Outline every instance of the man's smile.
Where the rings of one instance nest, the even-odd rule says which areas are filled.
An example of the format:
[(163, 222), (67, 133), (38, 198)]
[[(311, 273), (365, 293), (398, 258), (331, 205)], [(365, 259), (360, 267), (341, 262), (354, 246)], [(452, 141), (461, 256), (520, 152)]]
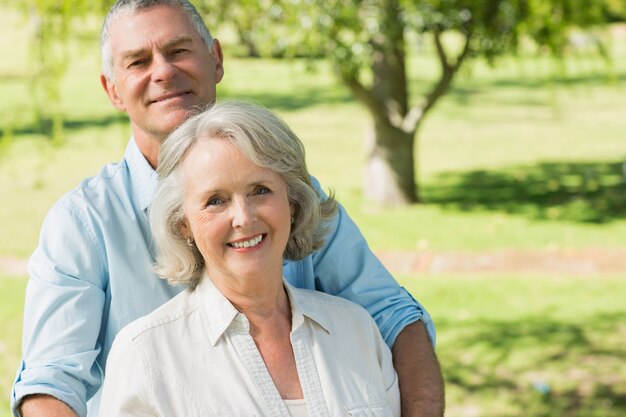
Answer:
[(164, 94), (153, 99), (149, 101), (149, 104), (164, 102), (191, 94), (191, 91), (183, 91), (179, 92), (174, 92), (166, 94)]

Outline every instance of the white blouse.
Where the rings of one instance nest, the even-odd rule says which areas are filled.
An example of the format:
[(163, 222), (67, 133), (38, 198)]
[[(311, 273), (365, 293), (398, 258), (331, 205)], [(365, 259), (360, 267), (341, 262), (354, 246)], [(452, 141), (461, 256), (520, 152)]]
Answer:
[(288, 410), (290, 417), (309, 417), (306, 406), (306, 402), (303, 398), (302, 400), (283, 400)]
[[(196, 417), (257, 416), (290, 417), (289, 410), (279, 394), (249, 332), (249, 322), (245, 316), (237, 311), (208, 278), (204, 278), (195, 291), (186, 290), (150, 314), (130, 324), (118, 334), (108, 358), (99, 416), (167, 416)], [(292, 323), (291, 340), (298, 373), (309, 417), (352, 416), (358, 417), (375, 416), (400, 416), (400, 399), (397, 377), (393, 367), (391, 354), (371, 316), (359, 306), (340, 298), (309, 290), (297, 289), (285, 283), (292, 308)]]

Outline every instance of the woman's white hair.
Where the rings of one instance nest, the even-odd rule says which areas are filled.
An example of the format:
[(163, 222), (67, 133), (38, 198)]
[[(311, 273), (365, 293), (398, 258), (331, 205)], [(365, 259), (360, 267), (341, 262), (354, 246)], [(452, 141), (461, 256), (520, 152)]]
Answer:
[(180, 230), (183, 223), (184, 186), (181, 165), (187, 155), (192, 152), (196, 143), (202, 140), (227, 140), (258, 166), (268, 168), (281, 175), (286, 184), (289, 202), (293, 210), (294, 219), (284, 254), (285, 259), (299, 260), (303, 258), (322, 246), (327, 232), (328, 223), (337, 212), (337, 204), (332, 194), (328, 197), (320, 195), (314, 187), (306, 167), (304, 145), (283, 120), (262, 106), (240, 101), (227, 101), (213, 106), (209, 109), (192, 117), (179, 126), (165, 141), (161, 148), (157, 164), (158, 184), (156, 195), (150, 211), (150, 222), (157, 249), (155, 270), (158, 275), (175, 284), (185, 284), (193, 288), (200, 282), (204, 269), (204, 260), (195, 245), (190, 246)]
[(193, 4), (187, 0), (118, 0), (109, 10), (105, 18), (100, 37), (100, 42), (102, 61), (102, 70), (105, 77), (112, 82), (115, 82), (113, 60), (110, 39), (111, 23), (121, 15), (127, 13), (136, 13), (150, 8), (159, 6), (178, 7), (185, 12), (190, 22), (197, 32), (206, 46), (211, 51), (213, 47), (214, 41), (209, 31), (202, 18)]

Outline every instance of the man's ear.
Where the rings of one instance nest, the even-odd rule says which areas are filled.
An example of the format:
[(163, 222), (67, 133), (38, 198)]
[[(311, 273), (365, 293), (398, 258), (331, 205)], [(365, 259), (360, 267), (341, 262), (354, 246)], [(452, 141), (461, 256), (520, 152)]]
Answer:
[(218, 39), (214, 39), (213, 42), (212, 52), (211, 50), (213, 61), (213, 65), (215, 65), (215, 83), (218, 84), (222, 79), (224, 75), (224, 71), (223, 62), (224, 59), (222, 51), (221, 45)]
[(126, 111), (126, 107), (122, 99), (119, 95), (117, 91), (116, 85), (112, 82), (103, 74), (101, 74), (100, 77), (101, 84), (105, 91), (110, 101), (115, 108), (120, 111), (124, 112)]

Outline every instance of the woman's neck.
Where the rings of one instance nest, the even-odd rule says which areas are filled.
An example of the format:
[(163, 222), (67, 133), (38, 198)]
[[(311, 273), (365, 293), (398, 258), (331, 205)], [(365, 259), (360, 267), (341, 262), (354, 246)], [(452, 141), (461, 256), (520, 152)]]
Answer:
[(245, 294), (238, 294), (229, 299), (236, 309), (246, 316), (252, 327), (256, 325), (270, 324), (279, 320), (282, 321), (287, 320), (291, 325), (291, 310), (289, 300), (285, 289), (281, 282), (280, 287), (270, 289), (266, 288), (262, 290)]
[(292, 349), (290, 335), (292, 327), (292, 318), (290, 302), (282, 280), (282, 274), (277, 279), (273, 273), (261, 279), (221, 280), (217, 279), (213, 280), (216, 286), (235, 307), (238, 311), (245, 315), (250, 325), (250, 334), (272, 378), (281, 397), (287, 399), (303, 399), (303, 394)]
[(250, 334), (270, 374), (281, 397), (285, 399), (303, 399), (303, 395), (291, 342), (292, 318), (290, 301), (285, 289), (282, 285), (280, 291), (264, 298), (248, 297), (237, 303), (231, 301), (236, 308), (246, 316), (250, 325)]
[(223, 279), (219, 276), (215, 276), (211, 278), (214, 284), (234, 306), (237, 310), (245, 315), (252, 324), (256, 322), (261, 323), (281, 319), (291, 321), (291, 310), (287, 294), (283, 284), (282, 275), (278, 274), (272, 278), (265, 276), (252, 279), (246, 279), (238, 280), (227, 277)]

